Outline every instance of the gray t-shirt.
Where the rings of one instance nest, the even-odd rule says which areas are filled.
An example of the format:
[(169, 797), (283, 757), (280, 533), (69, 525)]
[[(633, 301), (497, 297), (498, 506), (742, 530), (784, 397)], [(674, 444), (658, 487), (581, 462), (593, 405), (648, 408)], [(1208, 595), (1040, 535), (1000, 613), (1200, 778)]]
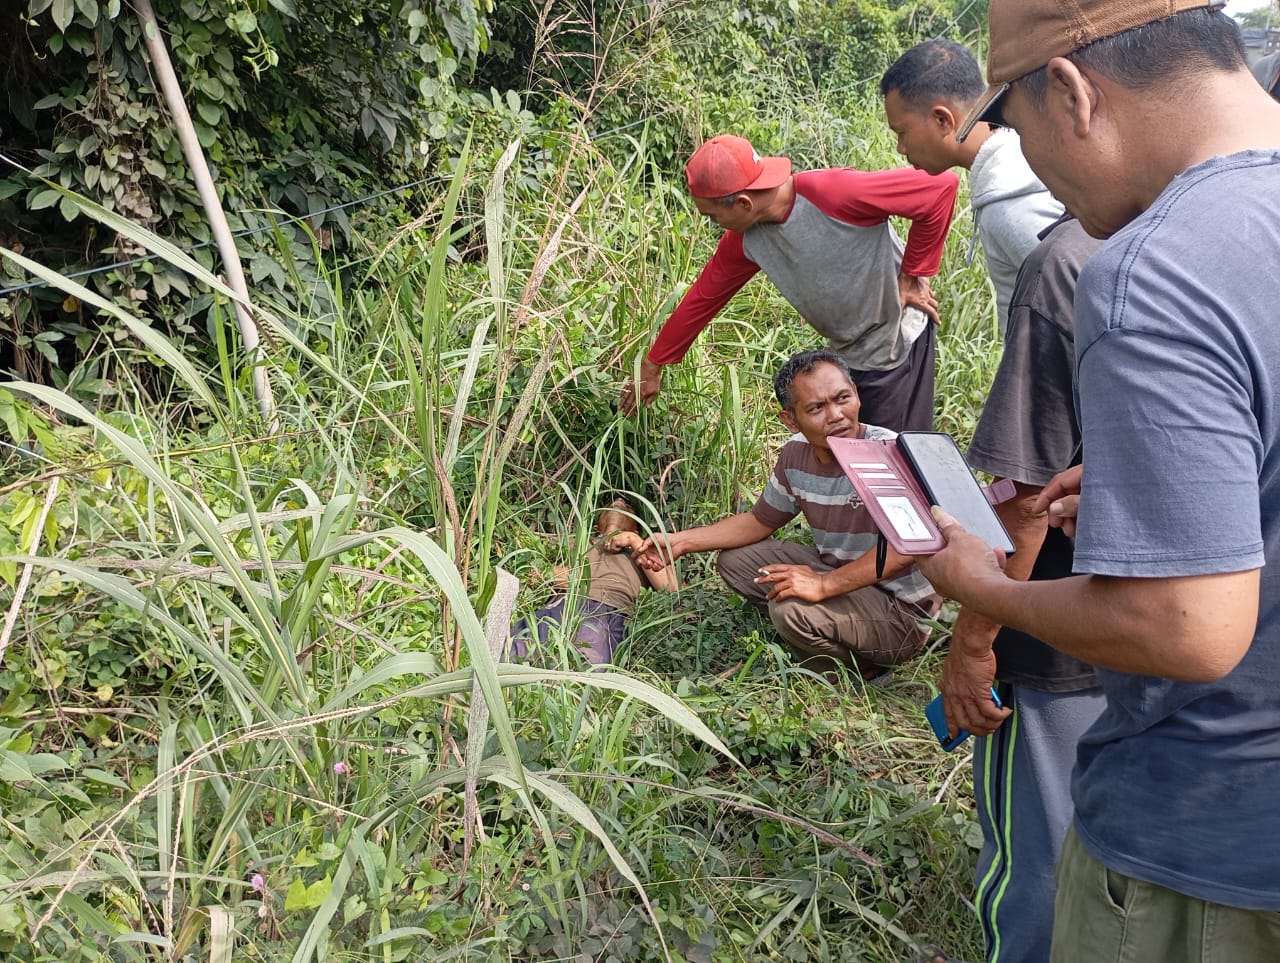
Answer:
[(1177, 177), (1146, 212), (1112, 238), (1083, 270), (1076, 294), (1078, 389), (1085, 469), (1075, 560), (1077, 572), (1130, 577), (1190, 576), (1261, 569), (1259, 620), (1251, 647), (1237, 668), (1219, 682), (1199, 684), (1099, 670), (1108, 706), (1080, 743), (1073, 788), (1077, 825), (1084, 847), (1109, 868), (1199, 898), (1245, 908), (1280, 911), (1280, 835), (1275, 828), (1280, 795), (1280, 394), (1280, 269), (1280, 221), (1274, 215), (1274, 199), (1280, 196), (1280, 151), (1254, 151), (1210, 159)]
[(798, 190), (793, 209), (785, 221), (757, 223), (743, 235), (743, 252), (760, 267), (799, 314), (827, 340), (827, 348), (840, 355), (856, 370), (882, 370), (896, 367), (905, 362), (911, 339), (905, 337), (899, 319), (901, 315), (897, 279), (905, 246), (887, 221), (866, 226), (845, 222), (831, 216)]

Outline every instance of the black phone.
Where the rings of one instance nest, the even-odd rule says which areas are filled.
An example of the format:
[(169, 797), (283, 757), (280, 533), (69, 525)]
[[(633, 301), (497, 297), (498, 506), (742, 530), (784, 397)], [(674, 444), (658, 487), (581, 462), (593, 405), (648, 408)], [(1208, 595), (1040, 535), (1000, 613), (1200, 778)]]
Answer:
[(898, 435), (898, 444), (911, 466), (927, 497), (935, 504), (957, 519), (964, 528), (994, 548), (1002, 549), (1007, 556), (1013, 554), (1015, 547), (1001, 521), (952, 437), (944, 432), (905, 431)]

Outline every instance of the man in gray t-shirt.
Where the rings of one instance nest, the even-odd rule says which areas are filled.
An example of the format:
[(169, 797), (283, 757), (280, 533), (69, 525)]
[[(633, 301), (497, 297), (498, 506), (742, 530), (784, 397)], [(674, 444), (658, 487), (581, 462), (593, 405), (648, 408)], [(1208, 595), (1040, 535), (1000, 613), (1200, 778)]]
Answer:
[(1073, 782), (1075, 821), (1062, 850), (1054, 926), (1052, 962), (1280, 960), (1280, 838), (1275, 831), (1275, 800), (1280, 797), (1280, 395), (1279, 273), (1273, 269), (1280, 228), (1266, 199), (1280, 196), (1280, 108), (1248, 73), (1236, 24), (1215, 8), (1191, 1), (991, 0), (988, 77), (993, 86), (970, 120), (1000, 118), (1019, 130), (1029, 164), (1092, 235), (1109, 239), (1081, 274), (1076, 295), (1077, 382), (1085, 467), (1053, 481), (1040, 502), (1076, 536), (1075, 577), (1027, 584), (1006, 579), (991, 551), (944, 517), (948, 548), (920, 565), (938, 590), (1098, 666), (1108, 706), (1081, 742)]

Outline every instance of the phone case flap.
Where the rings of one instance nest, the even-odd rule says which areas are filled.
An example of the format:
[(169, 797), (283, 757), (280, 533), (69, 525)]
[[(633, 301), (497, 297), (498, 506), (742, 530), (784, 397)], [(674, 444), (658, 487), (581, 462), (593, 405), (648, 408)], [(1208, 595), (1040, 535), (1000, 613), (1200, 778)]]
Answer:
[(929, 502), (894, 440), (850, 439), (833, 437), (828, 439), (833, 453), (865, 505), (877, 527), (895, 551), (906, 556), (933, 554), (945, 547), (945, 540), (932, 517)]
[(1001, 504), (1015, 497), (1017, 489), (1014, 482), (1008, 478), (1001, 478), (984, 487), (984, 492), (989, 503), (994, 506)]

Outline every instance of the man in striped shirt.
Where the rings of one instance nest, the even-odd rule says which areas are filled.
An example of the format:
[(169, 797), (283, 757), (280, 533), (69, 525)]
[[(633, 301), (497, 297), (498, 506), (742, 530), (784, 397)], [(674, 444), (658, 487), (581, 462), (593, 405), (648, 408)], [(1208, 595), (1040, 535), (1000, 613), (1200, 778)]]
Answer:
[[(933, 613), (937, 600), (929, 584), (912, 566), (913, 562), (889, 549), (882, 579), (876, 577), (875, 552), (877, 528), (831, 451), (828, 437), (892, 439), (893, 431), (859, 422), (860, 400), (847, 363), (834, 352), (821, 350), (798, 353), (785, 363), (774, 381), (780, 419), (795, 435), (783, 446), (768, 485), (751, 510), (708, 525), (649, 538), (637, 553), (638, 564), (651, 570), (690, 552), (719, 551), (718, 570), (728, 585), (770, 618), (779, 635), (805, 666), (823, 672), (842, 666), (867, 680), (917, 654), (929, 633), (919, 622)], [(811, 531), (813, 545), (779, 540), (771, 536), (798, 515), (803, 515)]]

